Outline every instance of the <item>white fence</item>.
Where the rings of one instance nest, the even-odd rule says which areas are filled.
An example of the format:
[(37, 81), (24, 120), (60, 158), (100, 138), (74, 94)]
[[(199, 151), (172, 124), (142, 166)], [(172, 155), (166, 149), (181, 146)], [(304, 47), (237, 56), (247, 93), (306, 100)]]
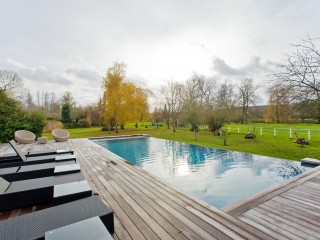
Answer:
[(224, 126), (223, 128), (224, 130), (228, 130), (228, 132), (240, 134), (247, 134), (247, 133), (255, 131), (255, 133), (260, 135), (261, 136), (264, 134), (268, 134), (268, 135), (272, 134), (274, 137), (287, 135), (290, 138), (294, 138), (296, 133), (298, 137), (302, 137), (311, 140), (311, 137), (320, 137), (320, 126), (318, 130), (314, 129), (307, 129), (287, 128), (276, 128), (256, 127), (236, 127)]

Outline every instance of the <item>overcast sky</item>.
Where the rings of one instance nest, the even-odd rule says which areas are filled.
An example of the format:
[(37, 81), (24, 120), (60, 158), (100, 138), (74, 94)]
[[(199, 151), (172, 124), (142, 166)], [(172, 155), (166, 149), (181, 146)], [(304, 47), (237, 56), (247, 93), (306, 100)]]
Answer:
[(223, 1), (207, 0), (74, 0), (0, 0), (0, 69), (16, 71), (23, 79), (25, 85), (34, 95), (37, 90), (55, 92), (58, 97), (70, 90), (79, 104), (96, 103), (101, 93), (101, 80), (107, 69), (116, 61), (124, 61), (127, 65), (127, 77), (142, 87), (146, 87), (156, 92), (159, 86), (170, 80), (185, 81), (195, 72), (208, 76), (215, 76), (221, 80), (228, 79), (235, 84), (245, 77), (252, 77), (261, 87), (261, 95), (265, 93), (266, 80), (275, 63), (282, 59), (282, 53), (290, 51), (290, 44), (299, 42), (309, 34), (312, 38), (320, 37), (320, 0), (227, 0)]

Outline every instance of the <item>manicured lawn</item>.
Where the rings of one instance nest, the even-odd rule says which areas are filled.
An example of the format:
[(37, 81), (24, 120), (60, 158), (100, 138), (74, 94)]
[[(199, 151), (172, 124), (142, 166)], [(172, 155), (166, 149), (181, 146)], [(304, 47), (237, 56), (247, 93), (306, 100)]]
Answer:
[[(109, 133), (100, 131), (100, 128), (69, 129), (72, 138), (81, 138), (98, 137), (133, 134), (149, 134), (154, 137), (178, 141), (205, 146), (209, 146), (245, 152), (295, 160), (299, 160), (305, 157), (317, 158), (320, 159), (320, 125), (314, 124), (290, 124), (286, 125), (278, 124), (230, 124), (230, 129), (231, 133), (227, 141), (227, 146), (223, 146), (223, 139), (218, 136), (213, 136), (212, 132), (201, 129), (197, 134), (197, 141), (193, 141), (193, 133), (186, 128), (180, 128), (175, 132), (168, 130), (163, 127), (158, 129), (149, 126), (148, 128), (142, 127), (140, 123), (138, 129), (135, 129), (132, 124), (130, 126), (116, 134), (115, 132)], [(310, 135), (311, 137), (310, 144), (302, 148), (292, 142), (296, 138), (293, 132), (299, 132), (299, 137), (309, 138), (307, 130), (296, 130), (298, 129), (310, 129)], [(257, 137), (256, 141), (243, 138), (248, 131), (248, 128), (253, 129), (254, 126), (259, 131), (262, 127), (262, 136), (260, 136), (260, 132), (257, 132)], [(292, 135), (293, 139), (289, 139), (289, 129), (283, 129), (286, 128), (292, 128)], [(276, 132), (278, 136), (274, 137), (274, 128), (277, 128)], [(49, 136), (49, 140), (53, 138), (48, 134), (42, 134), (45, 136)], [(229, 126), (228, 124), (224, 128), (228, 130)], [(240, 132), (238, 135), (238, 126), (240, 128)]]

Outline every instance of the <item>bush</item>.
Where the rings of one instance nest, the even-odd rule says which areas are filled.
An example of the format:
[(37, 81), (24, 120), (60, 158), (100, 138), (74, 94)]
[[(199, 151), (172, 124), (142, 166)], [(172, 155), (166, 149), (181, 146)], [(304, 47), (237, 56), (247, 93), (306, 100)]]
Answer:
[(36, 136), (41, 136), (42, 129), (45, 125), (45, 116), (43, 112), (39, 111), (35, 111), (29, 112), (23, 111), (19, 103), (13, 99), (7, 96), (6, 92), (0, 91), (0, 142), (7, 142), (14, 138), (14, 132), (18, 130), (28, 130), (34, 132)]
[[(101, 129), (101, 131), (109, 131), (109, 126), (103, 126)], [(111, 126), (110, 129), (110, 131), (114, 131), (115, 130), (114, 126)]]
[(80, 119), (79, 118), (78, 123), (81, 128), (85, 128), (90, 127), (89, 123), (85, 120), (87, 119)]
[(35, 137), (40, 137), (42, 132), (42, 131), (46, 125), (46, 121), (44, 112), (39, 110), (34, 110), (36, 111), (29, 112), (24, 115), (24, 129), (32, 132), (37, 136)]
[(45, 128), (44, 127), (43, 132), (47, 133), (51, 133), (53, 129), (60, 128), (64, 128), (64, 126), (62, 122), (55, 120), (47, 120)]
[(14, 136), (14, 132), (19, 129), (20, 126), (21, 128), (21, 124), (23, 117), (23, 115), (21, 107), (19, 103), (13, 99), (9, 98), (5, 92), (1, 91), (0, 92), (0, 142), (6, 142), (10, 141), (13, 137)]

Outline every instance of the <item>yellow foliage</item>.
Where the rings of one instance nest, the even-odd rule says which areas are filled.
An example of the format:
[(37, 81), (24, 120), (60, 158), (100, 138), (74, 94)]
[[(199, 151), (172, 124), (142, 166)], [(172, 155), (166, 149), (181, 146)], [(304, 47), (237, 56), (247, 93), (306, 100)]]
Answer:
[(103, 117), (104, 121), (108, 124), (123, 125), (129, 121), (133, 122), (146, 120), (148, 109), (147, 95), (145, 90), (140, 88), (136, 87), (133, 83), (125, 81), (125, 71), (126, 65), (123, 63), (116, 63), (111, 67), (109, 68), (103, 82), (104, 86), (104, 91), (103, 98), (101, 106), (103, 107)]

